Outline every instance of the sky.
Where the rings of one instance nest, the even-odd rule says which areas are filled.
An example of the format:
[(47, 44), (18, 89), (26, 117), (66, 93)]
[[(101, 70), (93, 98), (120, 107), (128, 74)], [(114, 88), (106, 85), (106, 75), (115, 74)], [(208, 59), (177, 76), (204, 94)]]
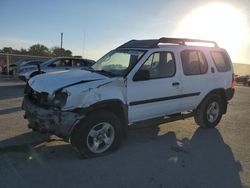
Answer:
[(201, 0), (177, 0), (173, 1), (161, 0), (91, 0), (93, 1), (82, 0), (0, 0), (0, 48), (7, 47), (12, 47), (16, 49), (25, 48), (29, 48), (31, 45), (39, 43), (51, 48), (55, 46), (60, 46), (60, 33), (63, 32), (63, 47), (72, 51), (74, 55), (81, 55), (86, 58), (90, 58), (96, 60), (112, 49), (132, 39), (147, 39), (165, 37), (178, 37), (199, 38), (212, 40), (216, 40), (220, 46), (227, 49), (233, 61), (240, 63), (250, 63), (250, 0), (225, 0), (221, 1)]

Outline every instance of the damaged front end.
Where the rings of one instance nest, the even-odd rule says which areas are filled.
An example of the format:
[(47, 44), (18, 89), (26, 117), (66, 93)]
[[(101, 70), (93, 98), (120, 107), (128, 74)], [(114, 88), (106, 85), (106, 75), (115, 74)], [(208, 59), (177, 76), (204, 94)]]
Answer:
[(28, 82), (25, 89), (25, 95), (23, 101), (22, 107), (25, 112), (24, 118), (28, 119), (29, 124), (28, 127), (34, 130), (45, 133), (51, 133), (56, 135), (62, 138), (67, 139), (69, 138), (72, 130), (73, 130), (74, 126), (78, 124), (81, 119), (86, 116), (80, 114), (69, 111), (62, 111), (60, 107), (64, 105), (67, 99), (67, 95), (62, 92), (55, 93), (55, 97), (53, 99), (49, 99), (49, 94), (45, 92), (40, 92), (35, 91), (30, 87)]

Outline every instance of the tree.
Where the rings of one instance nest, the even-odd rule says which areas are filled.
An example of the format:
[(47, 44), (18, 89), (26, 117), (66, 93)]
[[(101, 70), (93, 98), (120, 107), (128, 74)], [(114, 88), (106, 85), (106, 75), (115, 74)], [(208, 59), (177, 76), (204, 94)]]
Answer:
[(65, 50), (63, 47), (62, 49), (58, 47), (53, 47), (51, 50), (52, 56), (65, 56), (69, 57), (72, 56), (72, 52), (69, 50)]
[(2, 49), (3, 53), (13, 53), (14, 51), (14, 49), (10, 47), (5, 47)]
[(23, 55), (27, 55), (28, 53), (28, 51), (26, 49), (22, 48), (21, 48), (19, 52), (19, 53)]
[(36, 45), (32, 45), (29, 49), (28, 51), (30, 55), (43, 56), (49, 56), (51, 55), (48, 48), (46, 46), (39, 44), (34, 44)]
[(72, 52), (63, 48), (61, 50), (61, 48), (56, 46), (52, 48), (50, 50), (45, 46), (41, 44), (37, 44), (30, 46), (29, 50), (22, 48), (20, 50), (11, 48), (12, 47), (5, 47), (1, 49), (0, 48), (0, 53), (18, 54), (27, 55), (44, 56), (50, 57), (51, 56), (65, 56), (69, 57), (72, 56)]
[(72, 51), (68, 50), (65, 50), (65, 56), (69, 56), (67, 57), (72, 56)]

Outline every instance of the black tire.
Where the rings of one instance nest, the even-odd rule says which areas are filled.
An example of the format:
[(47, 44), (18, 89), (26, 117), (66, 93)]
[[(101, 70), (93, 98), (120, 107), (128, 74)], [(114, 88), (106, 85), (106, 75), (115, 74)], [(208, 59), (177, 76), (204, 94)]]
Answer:
[[(222, 117), (223, 112), (222, 111), (222, 100), (220, 96), (216, 94), (212, 94), (207, 97), (206, 98), (198, 107), (195, 112), (194, 118), (196, 123), (201, 127), (204, 128), (213, 128), (217, 126), (220, 121)], [(209, 118), (211, 117), (208, 117), (207, 112), (209, 109), (207, 108), (211, 107), (212, 104), (217, 104), (218, 114), (214, 117), (214, 121), (209, 121)]]
[[(71, 138), (71, 143), (73, 147), (75, 147), (83, 158), (90, 158), (102, 156), (107, 154), (118, 149), (121, 144), (122, 138), (122, 125), (120, 121), (116, 115), (111, 112), (102, 110), (101, 110), (90, 114), (90, 115), (76, 127), (72, 133)], [(91, 130), (96, 126), (97, 126), (102, 123), (106, 123), (110, 124), (113, 128), (114, 132), (114, 137), (112, 143), (105, 151), (98, 153), (92, 152), (88, 145), (89, 141), (88, 136)], [(104, 142), (103, 140), (103, 144), (105, 144)]]

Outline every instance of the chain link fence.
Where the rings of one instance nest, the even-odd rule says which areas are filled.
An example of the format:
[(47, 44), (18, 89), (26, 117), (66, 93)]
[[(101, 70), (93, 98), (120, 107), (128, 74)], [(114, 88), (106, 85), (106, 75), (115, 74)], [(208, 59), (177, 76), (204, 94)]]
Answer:
[(3, 74), (10, 75), (14, 77), (17, 76), (18, 72), (18, 68), (21, 64), (22, 63), (26, 61), (34, 60), (38, 60), (45, 61), (49, 59), (51, 57), (38, 56), (24, 55), (16, 54), (0, 53), (0, 73)]

